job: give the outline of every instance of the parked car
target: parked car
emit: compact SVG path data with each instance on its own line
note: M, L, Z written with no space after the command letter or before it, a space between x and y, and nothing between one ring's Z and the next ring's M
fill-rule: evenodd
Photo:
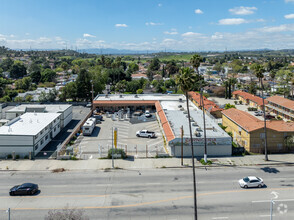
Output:
M258 187L260 188L264 186L264 183L262 179L258 177L253 176L249 176L239 180L239 183L240 187L245 188L254 187Z
M156 137L155 132L150 131L146 130L139 130L141 131L137 131L136 134L137 137L143 137L152 138Z
M9 194L11 195L9 196L20 195L32 195L36 193L39 189L37 184L29 183L25 183L21 185L17 185L11 188Z
M152 117L151 113L147 110L145 112L145 117L150 118L148 117Z
M87 107L91 108L92 107L92 103L90 102L88 103L87 103L86 107Z
M255 111L254 114L256 116L262 116L263 115L263 111Z

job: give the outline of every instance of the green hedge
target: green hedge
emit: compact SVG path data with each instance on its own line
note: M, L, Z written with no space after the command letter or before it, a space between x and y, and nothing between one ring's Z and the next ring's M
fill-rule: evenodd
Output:
M114 147L113 152L115 154L119 154L122 156L119 158L124 159L127 157L125 151L122 149L115 148L117 149L115 149ZM107 158L110 159L112 159L112 150L111 148L108 152Z

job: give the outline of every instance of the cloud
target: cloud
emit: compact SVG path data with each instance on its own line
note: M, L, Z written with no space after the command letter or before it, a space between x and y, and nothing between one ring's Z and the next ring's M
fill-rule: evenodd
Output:
M128 25L124 24L115 24L115 27L128 27Z
M257 9L256 7L249 7L239 6L241 7L237 7L230 9L229 8L229 12L233 13L231 14L240 15L249 15L254 13Z
M294 19L294 14L288 14L284 16L286 19Z
M91 38L95 38L96 36L90 34L84 33L83 36L85 38L90 37Z
M158 7L162 7L162 5L164 4L160 3L159 2Z
M294 24L282 24L284 25L274 26L269 27L265 27L258 29L258 30L262 32L266 32L270 33L279 32L294 31Z
M163 23L159 23L149 22L144 23L148 26L151 25L149 26L154 26L163 25Z
M227 19L222 19L218 21L219 25L237 25L245 23L248 23L248 21L242 18L229 18Z
M167 31L163 32L164 34L169 35L177 35L178 34L177 29L173 28L172 27L171 31Z
M294 0L285 0L286 3L293 2L294 2Z
M29 36L31 34L29 33L25 33L26 36Z
M217 32L211 36L211 39L215 40L219 39L223 39L224 35L223 37L223 34Z
M195 9L194 13L195 11L195 14L203 14L203 11L200 9Z
M185 37L198 37L202 36L202 34L193 32L185 32L187 33L183 33L182 36Z

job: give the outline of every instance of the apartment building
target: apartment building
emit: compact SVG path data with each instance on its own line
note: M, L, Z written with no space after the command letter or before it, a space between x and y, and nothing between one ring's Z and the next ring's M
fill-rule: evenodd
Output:
M294 119L294 101L284 98L280 96L273 96L268 98L267 97L267 102L266 107L268 110L269 111L287 120L289 120L293 121Z

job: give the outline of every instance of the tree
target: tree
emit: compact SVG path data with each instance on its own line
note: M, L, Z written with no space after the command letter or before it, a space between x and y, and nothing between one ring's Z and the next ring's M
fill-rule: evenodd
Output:
M77 87L75 82L70 82L65 85L65 87L63 87L61 93L59 97L61 101L66 101L68 99L73 99L73 101L76 101L77 97Z
M235 105L230 105L232 104L229 103L225 104L224 110L225 109L236 108Z
M31 65L29 69L31 79L33 80L31 81L37 84L41 81L41 66L39 64L35 64L35 63Z
M190 62L194 68L195 68L198 75L199 75L199 69L198 69L200 65L201 62L203 62L203 58L199 55L197 54L195 54L191 57Z
M76 80L77 90L77 97L83 100L90 100L91 98L90 92L91 90L91 77L89 73L86 69L81 69Z
M276 76L279 81L279 85L283 86L284 88L284 97L286 97L286 93L289 93L290 88L289 87L289 83L291 80L293 76L293 74L290 70L286 69L282 69L277 72Z
M13 78L21 78L27 74L26 72L26 68L23 63L19 61L15 61L13 65L11 66L10 73L10 77Z
M184 93L186 97L186 102L188 117L189 128L190 134L191 147L192 157L193 180L194 200L194 214L195 218L193 219L197 220L197 206L196 187L196 179L195 172L194 155L193 140L192 135L191 120L189 106L189 99L188 92L191 91L191 90L196 79L195 75L191 69L189 68L182 68L179 73L176 77L176 82L177 84Z
M4 59L0 65L0 66L3 70L4 72L9 71L14 63L14 61L9 57L5 59Z
M128 72L133 73L139 70L139 66L135 63L133 62L129 64L128 68Z
M56 72L50 69L44 69L43 71L42 69L41 76L41 82L52 82L54 81L56 76Z
M179 70L179 68L174 60L170 61L169 61L166 66L166 70L168 73L169 78L170 76L176 74Z
M265 70L263 66L259 64L255 65L257 66L254 66L253 70L257 78L259 79L261 87L261 94L263 102L263 107L264 123L264 129L265 139L264 143L265 147L265 160L268 161L267 148L267 138L266 123L265 106L264 98L263 93L264 89L263 84L262 78L263 80Z
M156 57L152 59L148 68L148 69L152 71L156 71L160 69L160 62L158 58Z
M16 90L17 89L29 90L30 86L31 88L31 83L32 81L30 77L25 77L23 78L15 81Z
M70 67L68 63L66 62L62 62L60 65L60 67L64 70L62 71L67 71L69 68Z

